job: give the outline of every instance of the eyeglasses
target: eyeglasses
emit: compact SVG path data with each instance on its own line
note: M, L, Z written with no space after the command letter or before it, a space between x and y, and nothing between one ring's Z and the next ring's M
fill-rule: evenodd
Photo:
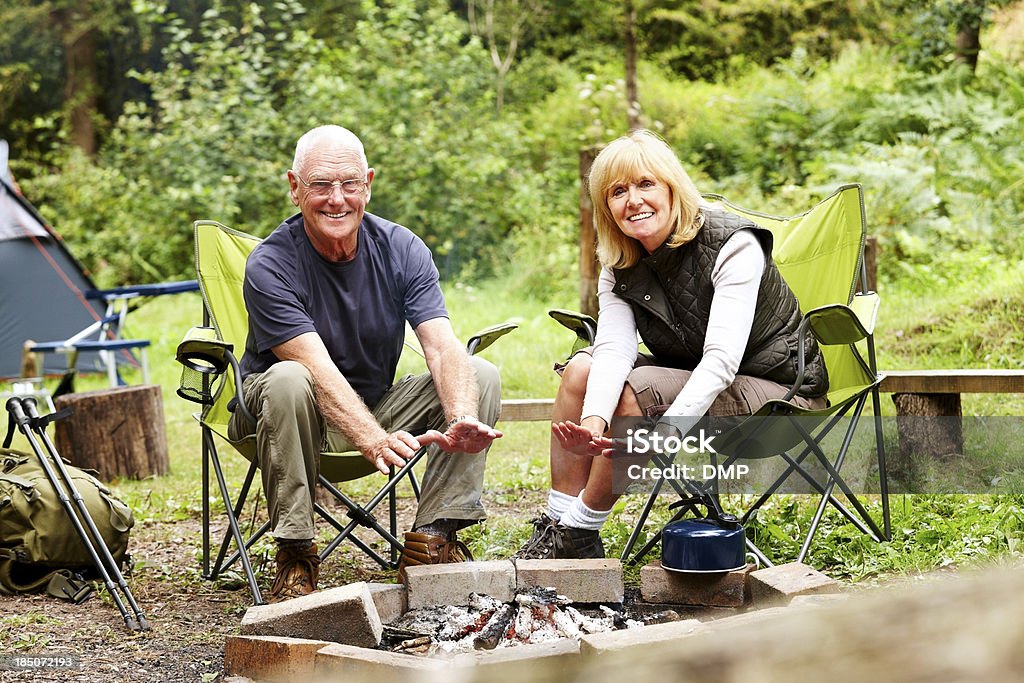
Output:
M321 180L316 180L308 182L301 178L296 171L295 176L308 190L312 196L324 198L330 196L333 192L335 186L339 187L344 196L355 197L361 196L366 192L368 185L365 179L351 179L331 181Z

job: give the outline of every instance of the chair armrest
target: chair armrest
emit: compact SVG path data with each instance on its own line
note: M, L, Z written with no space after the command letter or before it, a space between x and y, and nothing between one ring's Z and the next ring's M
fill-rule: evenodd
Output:
M576 334L577 339L573 346L573 352L593 344L596 338L597 322L593 317L580 312L563 309L553 309L549 311L549 316Z
M880 299L876 293L873 292L855 296L851 305L834 304L813 309L806 314L810 329L820 343L827 345L850 344L861 340L871 335L875 325Z
M873 292L858 293L855 295L850 307L857 316L858 320L870 336L872 334L877 320L877 315L880 305L880 298L878 294Z
M233 345L217 338L216 330L211 327L196 326L188 330L176 349L176 360L189 369L205 374L219 375L225 372L231 361Z
M517 324L510 322L506 322L490 326L479 331L469 338L467 345L467 350L470 355L474 355L482 351L488 347L501 337L517 328Z
M87 299L98 300L121 299L142 296L155 296L193 291L199 291L198 280L188 280L183 281L126 286L100 290L95 289L85 290L84 295Z
M178 347L175 358L185 367L177 394L187 400L210 405L214 402L219 391L214 391L213 385L220 378L226 378L226 370L230 365L234 380L233 397L227 407L231 413L237 409L251 424L256 425L256 419L246 407L242 398L242 379L239 364L233 353L233 345L218 338L214 328L198 326L190 329Z

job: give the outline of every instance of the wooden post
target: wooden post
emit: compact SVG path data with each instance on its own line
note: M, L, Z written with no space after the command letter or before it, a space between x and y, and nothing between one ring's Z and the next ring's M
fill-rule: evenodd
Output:
M23 345L20 374L21 378L33 378L41 376L41 368L38 356L31 350L35 343L33 340L26 340Z
M877 291L877 257L878 247L877 238L869 235L866 239L864 252L865 266L867 273L867 286L869 291Z
M597 319L598 313L597 284L600 271L600 267L596 254L597 243L593 220L594 208L590 198L588 183L589 172L598 150L595 146L580 150L579 159L580 192L579 273L579 289L580 311Z
M169 469L165 424L160 387L156 385L142 385L70 394L58 397L55 401L56 409L71 408L71 416L55 421L55 444L60 454L79 467L98 470L100 480L110 481L116 478L140 478L165 474Z
M641 127L640 112L640 107L638 99L636 47L637 42L635 29L636 19L636 11L633 0L625 0L625 22L624 31L627 120L629 131L637 130Z

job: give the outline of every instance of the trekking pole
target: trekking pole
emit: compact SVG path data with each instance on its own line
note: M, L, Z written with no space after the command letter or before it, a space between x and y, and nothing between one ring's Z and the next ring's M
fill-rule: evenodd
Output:
M149 629L148 624L130 591L116 563L90 515L80 494L45 431L45 426L53 417L41 418L37 412L35 399L11 397L5 405L11 417L25 436L43 468L77 534L82 541L96 569L106 586L129 630L136 631ZM75 511L62 482L71 493L82 519L96 541L95 545ZM129 614L117 590L119 586L135 613L134 617ZM40 447L33 429L38 430L50 457ZM117 585L111 578L111 571L117 578ZM102 556L96 551L97 544L102 551ZM55 464L60 475L53 469Z
M63 480L72 494L76 506L98 546L106 565L133 611L136 620L126 620L126 624L130 630L149 630L149 624L140 607L136 601L121 571L94 522L82 497L74 483L53 443L46 432L46 425L57 418L53 415L42 417L38 414L36 398L27 397L22 400L27 412L32 421L32 427L39 433ZM101 573L106 581L110 590L110 577Z

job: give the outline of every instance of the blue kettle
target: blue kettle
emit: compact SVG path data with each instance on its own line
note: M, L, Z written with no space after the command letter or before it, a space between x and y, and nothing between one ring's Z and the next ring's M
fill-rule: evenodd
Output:
M662 567L671 571L695 573L713 573L739 570L746 566L746 542L744 529L737 518L733 515L722 512L717 503L709 494L680 500L670 507L687 506L695 511L698 504L707 510L706 516L680 520L669 523L662 531Z

